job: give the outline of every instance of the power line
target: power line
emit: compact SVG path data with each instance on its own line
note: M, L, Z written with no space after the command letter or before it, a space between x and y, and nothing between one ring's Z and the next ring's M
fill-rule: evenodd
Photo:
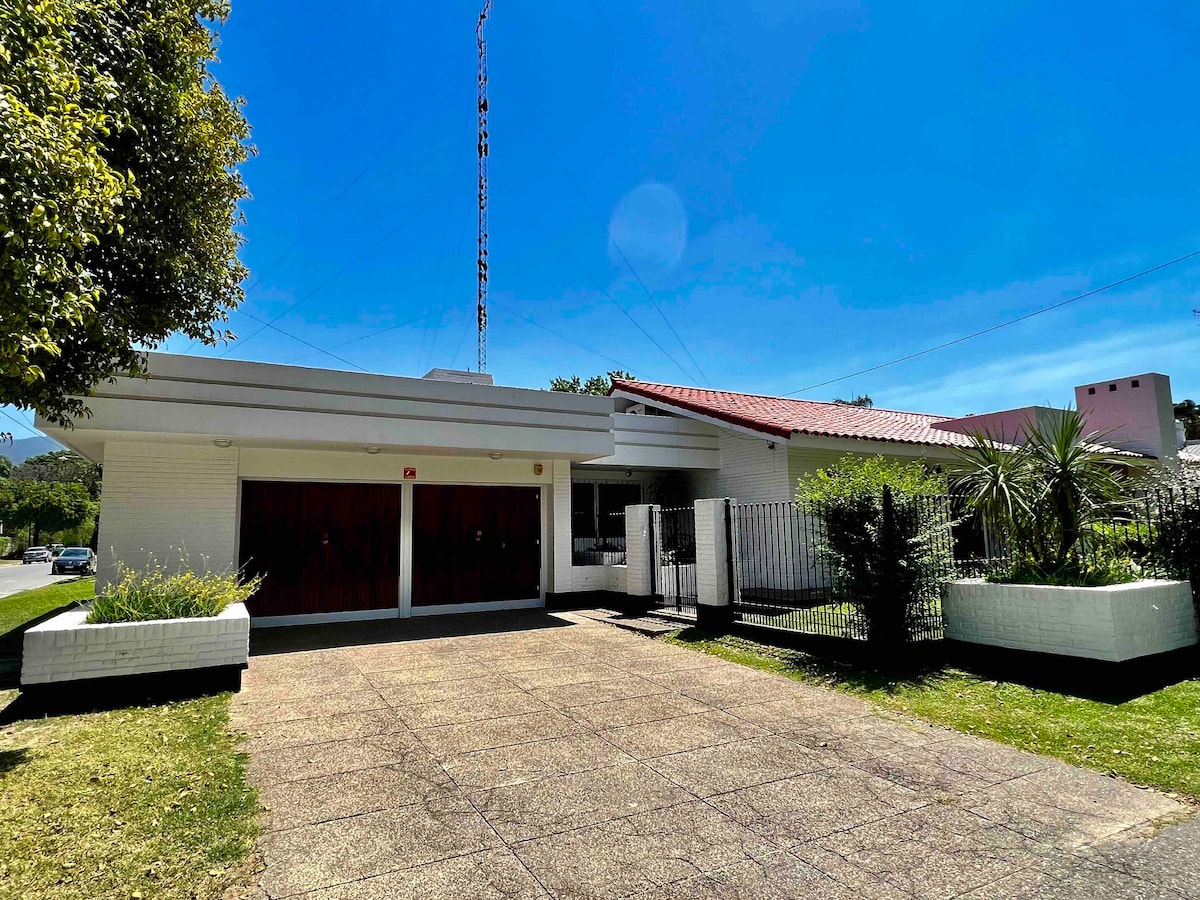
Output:
M576 265L596 286L601 293L605 297L622 312L653 345L660 351L690 380L694 381L693 375L656 339L641 325L623 305L618 302L602 283L585 268L569 251L564 249L562 253ZM549 234L552 233L541 220L515 192L508 192L538 225Z
M7 418L23 428L35 437L43 437L44 435L33 427L22 420L14 416L5 409L0 409L0 412Z
M619 361L563 334L552 329L538 322L532 318L510 310L518 318L558 338L605 360L624 370L636 375L635 371Z
M438 195L433 195L429 201L403 222L385 234L381 238L312 290L270 320L264 322L263 326L231 346L218 357L225 357L236 347L242 347L280 319L288 315L365 259L373 255L375 251L412 222L426 210L433 205ZM265 320L250 316L261 322Z
M372 374L366 369L308 341L282 329L269 322L243 310L236 310L241 314L262 324L262 330L268 328L309 347L314 350L365 373Z
M372 338L398 329L416 323L417 319L411 319L396 323L388 326L331 346L327 350L334 350ZM315 354L310 353L306 353L283 364L289 365L310 357Z
M1091 297L1194 258L1200 255L1200 248L1187 254L1075 296L989 327L898 358L862 369L853 373L824 381L786 393L780 396L791 396L843 381L912 360L1002 329Z
M652 305L695 367L704 383L710 384L708 377L661 307L616 240L608 226L589 201L584 191L564 162L547 139L546 146L574 188L593 217L604 230L609 240Z

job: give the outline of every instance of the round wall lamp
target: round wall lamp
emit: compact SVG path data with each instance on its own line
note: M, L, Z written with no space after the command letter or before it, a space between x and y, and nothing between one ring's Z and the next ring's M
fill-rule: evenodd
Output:
M499 452L493 451L488 454L490 459L495 460L499 460L503 458L503 454Z
M213 442L216 447L224 449L232 446L233 442L231 439L225 438L216 438Z
M368 446L364 448L366 453L370 455L376 455L381 452L381 448L377 446Z

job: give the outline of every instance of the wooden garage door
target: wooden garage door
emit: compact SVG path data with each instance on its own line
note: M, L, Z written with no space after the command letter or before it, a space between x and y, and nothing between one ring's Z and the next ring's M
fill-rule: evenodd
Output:
M525 487L486 487L447 485L415 485L413 501L413 606L421 606L531 599L539 596L541 560L541 514L540 489Z
M398 607L400 488L395 485L271 482L245 481L242 485L240 563L248 575L264 574L264 585L248 604L252 616L275 616L394 608Z

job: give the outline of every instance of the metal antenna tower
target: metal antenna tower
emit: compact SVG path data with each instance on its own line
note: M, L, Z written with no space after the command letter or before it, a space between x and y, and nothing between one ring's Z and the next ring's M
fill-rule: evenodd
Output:
M478 202L477 268L478 371L482 374L486 369L488 274L488 163L489 149L487 88L488 84L487 46L484 30L486 22L491 12L492 0L485 0L478 18L475 32L478 52Z

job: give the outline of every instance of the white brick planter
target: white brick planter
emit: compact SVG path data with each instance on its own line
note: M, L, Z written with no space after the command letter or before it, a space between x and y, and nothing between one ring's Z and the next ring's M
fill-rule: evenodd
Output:
M988 583L978 578L949 583L942 598L946 639L1014 649L1116 662L1157 654L1197 644L1197 631L1190 583L1185 581L1146 580L1103 587L1064 587L1040 585Z
M86 607L72 609L29 629L24 635L21 686L41 685L81 680L222 667L244 667L248 660L250 618L244 603L234 603L215 617L189 618L106 624L89 624L85 621L89 611Z

